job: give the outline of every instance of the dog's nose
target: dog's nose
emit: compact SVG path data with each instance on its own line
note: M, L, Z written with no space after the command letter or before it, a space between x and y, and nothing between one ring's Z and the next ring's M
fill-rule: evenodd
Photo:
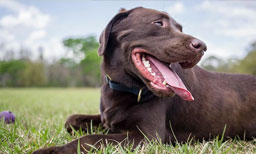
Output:
M206 44L202 41L198 39L193 39L190 44L190 48L193 50L197 52L201 51L202 52L207 50L207 48Z

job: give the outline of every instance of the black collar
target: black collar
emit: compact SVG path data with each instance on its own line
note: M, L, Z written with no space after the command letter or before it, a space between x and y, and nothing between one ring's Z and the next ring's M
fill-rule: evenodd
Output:
M137 95L137 102L144 102L152 98L152 96L154 96L152 92L146 87L140 89L131 87L128 87L126 86L113 81L111 81L111 77L108 75L105 76L106 81L111 89L119 91L131 93L135 95Z

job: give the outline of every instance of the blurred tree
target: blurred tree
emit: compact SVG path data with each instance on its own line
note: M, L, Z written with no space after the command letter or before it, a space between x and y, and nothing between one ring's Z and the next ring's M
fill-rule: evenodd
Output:
M211 56L206 59L201 63L201 67L202 67L208 70L220 72L237 73L249 74L256 75L256 41L249 46L247 55L242 59L229 59L225 61L217 57L213 56Z
M74 67L69 67L57 62L57 63L52 64L47 66L46 73L47 74L48 86L61 87L67 87L82 86L82 74L80 69L81 68L76 66Z
M73 68L78 66L78 65L73 59L69 58L62 58L57 62L60 64L68 68Z
M85 54L86 52L94 50L98 48L98 44L95 37L93 36L88 36L90 37L82 38L84 37L80 38L69 38L64 40L63 42L64 46L71 50L75 55L80 55L81 53L81 52Z
M26 61L20 60L12 60L8 61L4 61L0 62L0 84L2 87L11 86L20 86L21 82L19 77L26 68Z
M201 63L201 67L203 67L205 69L212 71L216 71L218 68L219 67L222 65L223 65L224 62L219 58L215 56L211 56L207 58Z
M241 60L240 61L238 65L234 68L232 69L236 71L234 72L249 74L256 75L256 42L251 45L250 50L246 56L246 57Z
M19 51L17 56L15 56L13 50L5 51L3 61L0 61L0 87L35 86L59 86L63 87L72 86L99 86L100 76L100 70L99 66L101 60L97 53L98 44L94 36L90 36L85 38L69 38L64 40L63 43L67 48L73 55L74 56L70 58L64 57L59 60L49 64L44 59L43 54L44 50L43 47L38 47L39 57L37 61L30 61L31 53L30 49L23 48Z
M19 52L19 59L24 60L29 60L31 57L32 53L29 49L22 47Z
M97 53L97 49L94 49L94 52L93 50L87 53L85 57L81 62L80 64L83 69L83 70L85 74L85 79L87 83L86 85L89 86L97 86L97 87L101 85L100 82L100 65L101 57L99 57Z
M226 61L222 59L215 56L211 56L207 58L201 63L201 67L203 67L203 68L211 71L222 72L230 72L234 71L232 69L235 64L237 64L238 60L234 59L230 59L226 60Z
M8 61L4 61L0 62L0 86L3 87L11 87L30 86L41 86L46 85L46 78L43 64L38 62L33 62L26 60L12 60Z
M34 87L45 86L47 82L46 74L45 73L44 64L40 62L35 62L27 61L26 63L26 67L21 73L19 79L19 85L29 87Z
M44 48L41 46L39 46L38 49L39 57L39 61L43 62L44 60Z
M3 58L4 61L14 60L15 58L15 53L14 55L15 52L11 49L6 51L5 52Z
M62 58L61 60L62 64L66 65L67 66L73 66L77 63L79 67L81 67L83 78L83 85L86 86L99 86L100 84L100 63L101 59L98 55L97 53L97 49L99 45L94 36L88 36L90 37L82 38L69 38L64 40L63 43L66 48L67 46L68 51L73 53L74 57L73 59L67 58Z
M249 51L247 52L251 52L256 50L256 41L252 43L251 44L247 50Z

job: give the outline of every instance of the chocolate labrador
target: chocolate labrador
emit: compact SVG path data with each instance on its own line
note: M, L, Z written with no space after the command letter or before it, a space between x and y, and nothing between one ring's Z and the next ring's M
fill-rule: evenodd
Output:
M224 133L224 138L232 138L236 136L241 138L250 139L256 136L256 78L249 75L227 74L210 72L202 69L196 65L203 55L206 50L206 44L195 37L182 33L182 26L164 12L139 7L131 10L122 10L110 21L100 37L100 46L98 50L98 54L104 57L101 69L103 83L101 91L100 115L73 115L69 117L65 125L68 131L71 131L71 126L75 129L82 129L86 130L91 122L95 125L101 124L105 127L110 129L112 133L105 135L88 135L62 146L52 147L38 150L33 154L64 153L76 153L79 142L81 150L85 153L90 149L90 145L97 147L108 143L117 144L118 142L127 143L131 143L135 146L143 142L144 135L149 139L159 138L163 143L182 142L186 142L190 138L197 140L208 140Z

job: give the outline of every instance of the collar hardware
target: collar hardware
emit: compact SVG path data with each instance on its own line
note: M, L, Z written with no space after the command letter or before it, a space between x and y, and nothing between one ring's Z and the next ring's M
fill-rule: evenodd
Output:
M111 89L119 91L131 93L137 96L137 102L144 102L152 98L152 96L154 96L150 90L146 87L140 88L141 89L130 87L128 87L119 83L112 81L112 79L107 73L105 76L105 79Z
M141 88L138 94L137 101L138 102L140 102L141 98L141 95L143 88Z

